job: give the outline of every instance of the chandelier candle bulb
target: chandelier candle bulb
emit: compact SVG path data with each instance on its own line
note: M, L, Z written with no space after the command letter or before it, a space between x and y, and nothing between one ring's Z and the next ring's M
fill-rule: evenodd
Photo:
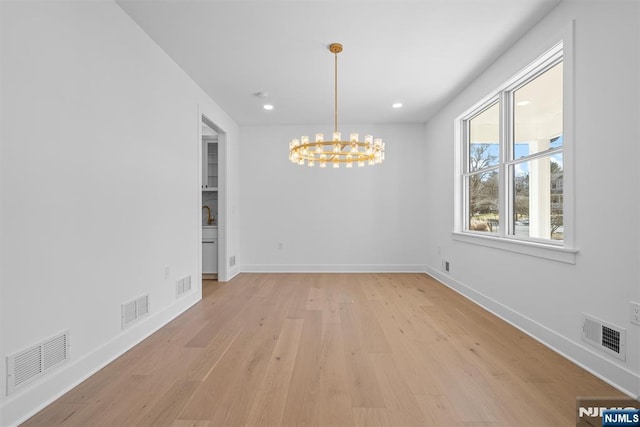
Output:
M351 133L350 136L350 142L358 142L359 136L359 134L357 133Z
M315 141L318 142L323 142L324 140L324 134L322 133L316 133L315 136Z

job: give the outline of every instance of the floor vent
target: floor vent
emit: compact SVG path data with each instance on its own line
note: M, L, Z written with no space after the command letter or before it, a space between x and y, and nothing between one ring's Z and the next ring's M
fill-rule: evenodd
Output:
M609 354L613 355L622 360L626 360L626 353L625 349L626 341L626 329L608 323L583 313L582 326L582 340Z
M132 323L136 321L142 317L148 314L150 310L149 303L149 296L148 294L128 302L121 305L121 319L122 329L124 329Z
M69 359L69 332L67 331L48 339L27 349L7 357L7 395L29 384L53 369L61 365Z
M190 275L176 281L176 297L178 297L190 291L191 291L191 277Z

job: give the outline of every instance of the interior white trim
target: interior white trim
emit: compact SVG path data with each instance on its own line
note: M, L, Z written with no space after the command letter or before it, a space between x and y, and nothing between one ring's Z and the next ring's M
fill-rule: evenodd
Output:
M218 281L220 282L224 282L232 280L233 278L242 272L239 267L241 266L236 265L236 266L229 268L227 272L227 277L223 279L219 277L218 276Z
M575 232L576 227L575 212L575 173L574 166L575 110L574 41L575 21L571 20L563 30L561 39L529 64L454 119L454 139L455 143L454 160L454 227L453 236L454 240L481 245L568 263L575 264L576 245ZM480 238L476 233L464 229L463 223L467 215L466 211L465 193L463 189L464 161L466 154L462 143L465 133L465 121L495 101L500 94L512 90L525 81L539 73L542 68L548 67L558 59L559 55L563 63L563 121L563 133L564 141L562 150L564 158L564 202L563 211L566 225L560 251L556 251L552 242L539 242L533 239L526 240L508 236L505 229L499 235ZM499 201L501 207L505 206L504 187L501 187ZM500 131L502 141L504 138L506 122L503 121L503 126ZM500 166L511 163L502 161ZM540 250L532 250L536 245ZM515 244L518 239L522 244ZM504 176L504 170L499 175Z
M631 371L625 367L620 365L615 361L609 359L607 355L597 353L586 346L576 342L521 314L445 274L434 268L427 266L427 274L481 307L500 318L529 336L622 392L636 399L640 398L640 374ZM577 318L576 329L580 328L580 322Z
M241 272L252 272L305 273L328 273L347 272L352 273L395 272L416 273L414 272L424 273L426 270L426 265L400 264L382 264L378 265L370 264L246 264L241 266Z
M202 181L202 123L206 123L210 127L218 133L218 163L219 167L218 172L218 233L218 276L222 282L228 280L227 259L227 243L228 217L226 209L228 205L227 200L227 168L226 164L227 160L227 132L222 128L198 105L198 138L197 142L198 152L198 182L195 187L198 192L199 209L197 212L201 212L202 202L201 179ZM199 276L202 277L202 233L201 214L199 213L197 222L198 232L198 268Z
M575 264L578 250L550 244L545 244L518 239L511 239L507 237L496 237L484 234L469 232L452 232L452 240L494 248L550 260L571 264Z

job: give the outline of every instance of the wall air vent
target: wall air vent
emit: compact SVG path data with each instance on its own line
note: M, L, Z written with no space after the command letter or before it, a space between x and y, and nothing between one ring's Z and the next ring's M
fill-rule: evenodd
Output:
M60 334L6 358L7 368L7 395L29 384L53 369L61 365L69 359L69 332L66 331Z
M190 291L191 289L191 277L190 275L177 280L176 281L176 297L178 297Z
M592 345L609 354L613 355L622 360L626 360L626 329L608 323L583 313L582 324L582 340Z
M121 326L123 330L132 323L136 321L142 317L148 314L150 310L149 303L149 296L148 294L128 302L121 305Z

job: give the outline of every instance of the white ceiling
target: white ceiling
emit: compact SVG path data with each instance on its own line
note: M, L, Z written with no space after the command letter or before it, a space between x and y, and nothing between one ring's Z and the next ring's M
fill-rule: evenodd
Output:
M333 123L333 55L327 49L328 43L337 42L344 44L344 51L339 56L339 119L341 123L397 123L424 122L475 76L555 6L560 0L403 0L292 1L260 0L253 1L185 0L161 1L117 0L118 4L240 125ZM261 107L266 102L273 104L275 109L267 112ZM255 92L268 92L267 99L254 96ZM393 102L403 102L404 108L390 108Z

